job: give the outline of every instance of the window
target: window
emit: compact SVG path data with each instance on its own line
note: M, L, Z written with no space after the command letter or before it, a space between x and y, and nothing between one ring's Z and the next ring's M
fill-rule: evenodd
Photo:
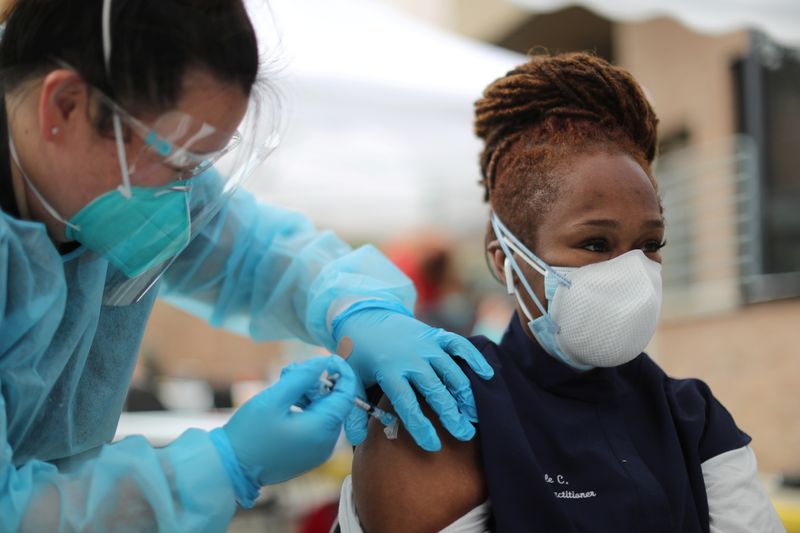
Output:
M752 188L757 179L757 148L748 136L734 136L700 144L690 144L687 131L664 135L661 148L663 152L656 162L655 173L659 184L665 216L667 246L663 249L664 317L670 319L729 311L743 304L742 281L753 275L759 254L757 247L757 206L753 204L758 192Z
M739 131L754 139L759 154L757 186L758 202L760 247L755 271L742 282L746 301L761 301L787 297L800 296L800 51L780 48L759 33L752 33L749 54L734 64L733 70L737 93Z

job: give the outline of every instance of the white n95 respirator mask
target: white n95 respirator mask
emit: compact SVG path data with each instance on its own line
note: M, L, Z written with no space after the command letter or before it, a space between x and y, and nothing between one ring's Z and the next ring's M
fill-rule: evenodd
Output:
M528 326L540 345L551 355L579 371L598 367L613 367L627 363L639 355L651 340L659 320L662 296L661 265L651 260L640 250L632 250L613 259L577 268L550 266L531 252L505 227L496 215L492 214L492 226L506 257L504 272L509 293L515 295L528 320ZM515 255L521 258L544 277L544 285L547 308L538 299L516 261ZM514 272L542 314L535 320L521 297L514 283Z

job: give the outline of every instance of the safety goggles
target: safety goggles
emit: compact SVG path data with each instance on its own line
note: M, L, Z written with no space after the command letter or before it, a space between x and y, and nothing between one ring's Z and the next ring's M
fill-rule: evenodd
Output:
M209 169L228 154L237 149L242 143L242 135L237 129L227 135L208 124L203 123L183 112L171 111L159 117L153 125L149 126L142 122L100 91L94 90L95 95L107 110L120 118L127 130L132 132L142 145L133 156L125 154L128 170L128 178L131 185L142 186L156 186L161 182L170 182L190 179ZM222 148L203 152L196 149L204 143L215 143L215 137L219 139L228 139Z

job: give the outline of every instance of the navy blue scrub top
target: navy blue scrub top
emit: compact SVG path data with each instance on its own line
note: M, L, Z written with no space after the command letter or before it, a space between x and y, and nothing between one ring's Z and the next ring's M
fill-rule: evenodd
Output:
M471 339L495 370L495 377L487 382L468 371L477 403L482 460L493 512L490 529L501 532L709 532L708 505L701 468L703 462L722 453L748 445L751 437L739 430L730 414L713 396L706 384L696 379L671 379L645 353L621 367L596 369L580 374L556 360L526 335L515 314L499 346L482 336Z

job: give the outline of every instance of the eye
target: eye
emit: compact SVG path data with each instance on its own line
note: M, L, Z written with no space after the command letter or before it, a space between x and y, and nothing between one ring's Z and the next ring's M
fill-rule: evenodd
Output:
M642 249L645 253L656 253L666 246L667 242L665 238L665 240L661 241L654 240L648 241L643 244Z
M584 242L581 247L586 250L595 253L606 253L610 251L610 245L606 239L598 238L593 238L595 239L590 239Z
M180 181L188 179L194 175L193 168L189 167L180 167L168 164L164 165L171 170L174 174L175 180Z

